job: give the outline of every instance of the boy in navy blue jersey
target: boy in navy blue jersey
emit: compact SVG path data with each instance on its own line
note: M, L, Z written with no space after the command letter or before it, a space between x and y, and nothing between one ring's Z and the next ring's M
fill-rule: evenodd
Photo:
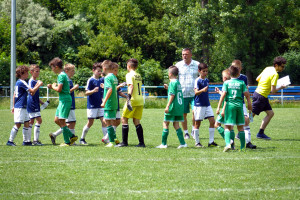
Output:
M13 101L14 106L12 109L12 113L14 113L14 122L15 124L12 129L10 135L10 137L7 143L8 146L16 146L16 145L13 141L16 136L19 129L24 122L23 133L23 145L26 146L30 146L32 145L31 140L31 134L28 129L29 127L29 117L26 107L27 109L27 97L28 93L32 96L34 95L39 88L43 83L40 81L38 81L33 89L31 89L24 79L28 79L28 67L26 66L19 66L16 70L16 77L19 78L16 83L15 87L14 96L14 103Z
M85 95L87 95L87 113L88 121L86 125L84 127L82 131L82 135L80 140L80 144L83 145L87 145L85 138L89 130L93 124L94 123L94 119L100 119L100 120L102 124L102 129L103 135L104 137L107 133L106 125L103 119L104 113L104 109L102 108L101 107L103 95L103 89L100 87L101 83L104 83L104 78L100 76L102 72L102 63L95 63L94 62L92 72L93 70L93 76L87 80L86 91Z
M208 73L208 66L204 63L200 63L198 66L198 70L200 74L200 76L195 80L194 89L195 93L194 106L194 116L195 120L194 129L194 136L196 144L194 145L197 147L203 147L200 142L199 137L199 128L203 119L208 119L210 124L209 127L209 140L208 147L213 147L218 146L214 141L214 130L215 132L214 125L215 121L214 118L214 114L212 109L210 105L208 94L209 81L206 77Z

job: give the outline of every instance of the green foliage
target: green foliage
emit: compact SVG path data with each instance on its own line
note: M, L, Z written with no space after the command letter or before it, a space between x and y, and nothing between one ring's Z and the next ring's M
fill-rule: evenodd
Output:
M287 60L287 64L285 65L285 69L282 73L282 76L287 75L289 75L291 80L292 85L299 85L300 83L299 76L300 78L300 51L291 51L284 54L283 53L283 57Z
M0 78L1 76L0 86L9 86L10 84L10 56L7 56L4 51L3 53L0 53Z
M91 69L89 68L77 68L74 76L72 79L72 80L74 83L79 85L80 86L86 86L87 82L87 81L93 74Z

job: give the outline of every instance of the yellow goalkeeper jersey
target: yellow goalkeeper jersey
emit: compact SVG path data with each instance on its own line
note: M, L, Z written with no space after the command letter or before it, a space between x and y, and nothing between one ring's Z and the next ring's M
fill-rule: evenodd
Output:
M128 86L131 85L133 85L133 90L131 100L131 105L134 106L140 106L144 105L143 97L141 88L142 86L142 79L140 74L132 70L132 71L126 74L126 82Z
M256 90L256 92L267 98L271 91L271 86L275 86L277 85L277 81L279 77L278 73L276 71L275 67L266 67L263 71L257 78L256 80L258 81L258 86Z

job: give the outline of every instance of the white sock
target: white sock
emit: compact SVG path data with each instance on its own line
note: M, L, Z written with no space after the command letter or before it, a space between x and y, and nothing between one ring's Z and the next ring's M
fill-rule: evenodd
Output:
M69 129L74 135L75 135L75 129Z
M62 129L62 128L58 129L56 132L52 133L53 136L56 137L59 135L63 132Z
M23 132L22 130L23 134L23 141L26 142L30 142L31 140L31 132L29 135L28 132L29 134L28 129L27 127L23 127Z
M102 127L103 136L105 137L107 134L107 127Z
M244 126L245 137L246 143L246 144L250 142L251 142L251 137L250 126Z
M28 130L31 134L32 131L32 128L33 124L29 124Z
M86 136L90 128L89 129L87 125L85 125L83 129L81 139L84 139Z
M184 133L187 134L188 134L188 130L184 130Z
M209 143L210 145L213 141L214 143L214 136L215 128L209 128Z
M110 138L109 137L107 133L106 135L102 138L106 140Z
M116 128L118 127L114 126L113 127L116 133Z
M38 141L40 133L40 124L36 123L34 129L34 141ZM30 131L29 131L30 133L32 132Z
M199 129L194 129L194 134L195 142L196 144L200 143L199 134Z
M12 142L13 142L13 141L15 138L17 134L18 130L17 126L13 126L13 127L10 134L9 141Z

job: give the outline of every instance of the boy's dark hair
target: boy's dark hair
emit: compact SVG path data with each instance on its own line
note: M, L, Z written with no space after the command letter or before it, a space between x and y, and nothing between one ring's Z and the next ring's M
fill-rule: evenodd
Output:
M130 58L127 62L127 66L128 64L129 66L134 68L135 70L138 66L138 60L134 58Z
M105 68L112 70L113 68L112 61L108 60L104 60L102 63L102 67Z
M231 77L237 77L239 73L239 68L237 66L233 65L232 64L229 68L229 72Z
M192 53L192 50L189 48L185 48L181 51L190 51L188 52Z
M95 70L98 68L102 69L102 62L97 62L93 64L92 69Z
M170 66L169 68L169 72L173 75L177 77L178 75L179 70L178 69L176 66Z
M61 70L63 67L63 63L61 59L57 57L53 59L49 62L49 66L51 67L55 67L58 66Z
M204 63L200 63L198 66L198 70L200 70L200 71L209 67Z
M273 63L274 68L275 67L275 63L276 64L279 66L283 64L286 64L286 59L280 56L276 57L275 56Z
M22 77L20 76L27 72L29 71L28 67L24 65L20 65L22 66L18 66L16 70L16 77L18 78Z
M29 67L29 70L32 71L35 69L38 69L36 68L40 69L39 65L35 64L31 64Z

